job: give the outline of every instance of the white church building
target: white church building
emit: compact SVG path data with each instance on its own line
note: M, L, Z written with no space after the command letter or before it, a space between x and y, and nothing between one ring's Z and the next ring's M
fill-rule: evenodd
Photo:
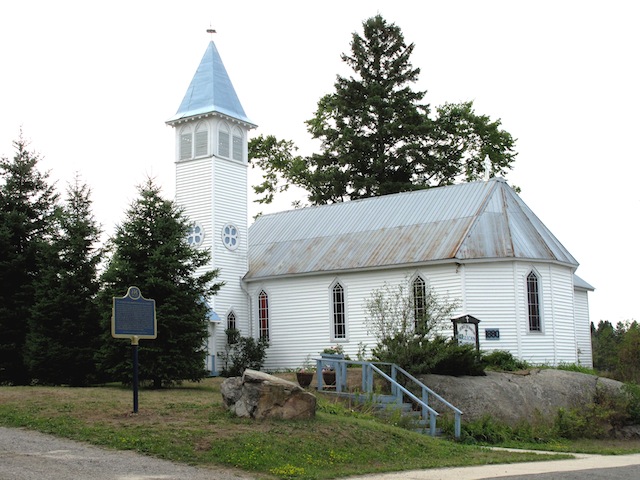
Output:
M194 225L188 237L193 247L211 251L211 268L217 268L225 285L210 301L212 309L209 343L209 367L215 375L226 343L225 328L236 327L243 336L267 337L270 344L264 369L270 370L299 367L308 355L315 359L324 348L339 345L354 359L364 346L368 354L377 341L367 330L365 303L374 290L403 283L405 290L420 297L429 287L441 297L457 303L457 315L468 314L480 320L478 334L481 350L506 350L533 364L577 363L592 367L588 292L594 288L574 274L579 264L503 179L499 178L263 215L248 226L248 132L257 126L247 118L213 41L210 42L176 114L166 123L175 129L176 199Z

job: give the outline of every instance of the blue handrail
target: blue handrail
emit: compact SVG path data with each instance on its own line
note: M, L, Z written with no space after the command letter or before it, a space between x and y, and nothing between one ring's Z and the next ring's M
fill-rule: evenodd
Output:
M454 437L459 440L461 433L461 417L463 412L421 382L405 370L395 364L382 362L372 362L345 360L342 355L331 355L323 354L321 358L316 360L316 374L318 391L326 391L322 374L324 368L335 372L335 393L347 392L347 365L362 365L362 389L365 393L373 394L373 374L377 374L390 383L392 395L398 404L402 405L405 395L417 404L421 406L423 419L429 419L429 433L433 436L436 432L436 419L440 414L428 404L430 396L438 400L443 405L454 412ZM398 374L402 375L421 389L421 399L402 385L397 380ZM381 366L391 367L390 375L381 370Z

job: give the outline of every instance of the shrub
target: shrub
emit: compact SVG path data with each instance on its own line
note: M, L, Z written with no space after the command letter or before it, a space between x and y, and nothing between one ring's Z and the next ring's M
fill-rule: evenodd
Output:
M529 367L528 362L515 358L509 351L496 350L489 353L483 354L482 359L483 364L487 369L501 371L515 371L528 369Z
M567 410L559 409L554 422L554 426L559 436L570 439L583 438L601 438L606 436L610 430L638 423L640 415L640 390L637 385L627 383L619 393L603 388L598 388L594 397L593 402L585 407Z
M459 345L455 339L447 339L441 336L437 336L431 339L427 339L420 336L412 336L408 338L399 336L387 339L379 344L372 350L372 354L376 360L393 363L398 365L413 374L426 374L431 373L436 374L457 376L468 375L485 375L480 353L471 345Z
M242 337L236 329L228 329L224 331L227 335L228 342L225 348L225 352L220 355L223 361L223 367L220 375L227 377L241 376L247 368L258 370L262 369L266 355L266 350L269 345L267 338L260 338L258 341L251 337Z
M575 409L568 409L560 408L558 411L554 420L554 427L558 436L567 439L592 438L601 434L600 429L593 423L588 420L589 415L585 415L586 412L581 412ZM597 432L597 435L593 435Z
M640 424L640 387L636 384L630 383L624 385L623 391L627 401L626 406L626 411L629 417L629 421L634 424Z
M462 440L466 443L473 443L477 442L493 444L503 443L513 438L513 433L512 428L504 423L496 421L490 415L486 415L479 419L471 422L465 422L463 425Z
M445 340L441 337L437 337L434 341L429 342L426 354L432 354L435 359L435 361L430 373L455 376L470 375L476 376L485 375L480 353L476 349L474 345L459 345L456 339Z
M539 443L548 443L563 439L593 439L604 438L617 428L640 423L640 386L633 384L626 384L620 393L602 388L598 388L592 402L586 406L568 409L560 408L551 422L539 416L520 423L514 426L497 421L488 415L477 420L467 421L462 424L462 435L461 440L466 443L505 444L512 442ZM447 418L442 427L447 434L453 434L453 420Z
M413 294L401 284L394 287L386 285L382 289L374 290L366 303L367 317L367 326L379 342L370 352L375 360L394 363L414 374L436 373L450 375L483 375L484 371L479 354L473 346L460 346L456 339L447 339L439 334L450 324L449 320L453 311L457 307L456 303L441 300L431 288L419 297L419 302L415 299Z

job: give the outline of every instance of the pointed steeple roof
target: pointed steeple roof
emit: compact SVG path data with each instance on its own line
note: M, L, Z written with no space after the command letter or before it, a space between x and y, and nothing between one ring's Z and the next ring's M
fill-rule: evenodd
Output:
M219 113L245 123L250 127L257 126L248 119L240 102L215 45L211 40L206 51L181 103L176 114L165 123L170 125L191 117Z

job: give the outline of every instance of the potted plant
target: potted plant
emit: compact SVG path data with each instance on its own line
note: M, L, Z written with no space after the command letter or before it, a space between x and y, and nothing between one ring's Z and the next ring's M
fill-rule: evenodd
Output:
M324 385L328 386L332 386L336 384L336 375L335 371L333 367L326 365L328 366L324 366L322 371L323 381Z
M296 377L298 382L300 386L304 388L308 387L311 383L313 379L314 374L313 369L313 363L310 358L308 354L300 369L296 373Z
M325 348L320 354L324 357L337 358L344 359L344 350L343 346L338 344L338 345L330 347Z
M344 355L344 351L342 345L338 345L326 348L320 353L322 358L330 361L322 365L323 367L322 372L324 384L328 386L332 386L336 384L336 378L335 365L329 360L336 359L341 360L345 358Z

